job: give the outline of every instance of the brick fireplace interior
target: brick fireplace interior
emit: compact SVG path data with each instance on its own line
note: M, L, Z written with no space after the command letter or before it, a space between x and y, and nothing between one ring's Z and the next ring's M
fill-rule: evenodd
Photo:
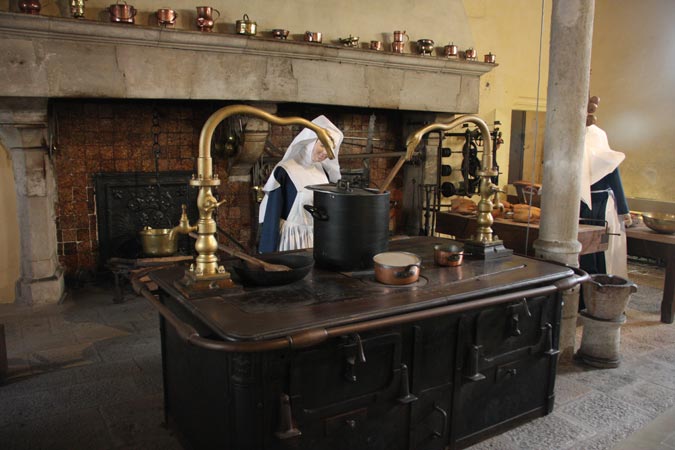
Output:
M67 277L81 277L104 272L107 257L133 257L134 253L110 250L107 233L102 233L101 215L105 213L97 203L96 181L106 174L145 179L139 185L152 190L157 178L160 188L176 172L196 172L196 160L200 130L210 114L229 103L206 101L62 99L52 101L51 109L54 137L53 159L58 196L56 212L58 256ZM244 151L246 117L238 117L231 121L222 123L216 133L212 153L215 170L224 181L218 189L218 197L228 202L218 210L217 224L233 239L251 253L256 249L258 203L253 185L262 184L293 138L301 130L296 126L270 126L263 154L251 167L250 181L233 181L228 179L229 169ZM340 150L342 172L346 177L368 178L370 187L377 187L386 177L396 161L391 152L401 149L401 116L397 111L300 104L279 104L276 111L278 116L299 116L311 119L321 114L328 116L344 133L345 139ZM391 231L396 232L401 222L402 176L397 176L391 187L392 212ZM136 226L141 227L146 219L153 228L163 227L145 211L142 219L134 219ZM188 207L191 222L196 221L196 206L193 202ZM367 152L387 156L366 158L359 156ZM179 215L180 205L173 204L173 216ZM177 217L172 217L173 224L163 224L167 229L177 223ZM234 139L234 146L226 146L228 138Z

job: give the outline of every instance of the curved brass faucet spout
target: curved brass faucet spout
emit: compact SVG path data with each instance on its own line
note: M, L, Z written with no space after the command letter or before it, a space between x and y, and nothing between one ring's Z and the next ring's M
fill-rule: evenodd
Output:
M334 151L335 145L328 131L303 118L297 117L282 118L248 105L231 105L219 109L208 118L201 131L199 142L199 152L197 164L197 177L193 176L189 185L199 187L197 202L199 217L197 225L197 237L195 247L198 255L188 275L192 282L206 281L211 285L221 280L229 280L230 275L223 267L218 265L218 244L216 236L217 224L213 217L214 210L226 200L218 202L212 192L212 188L221 184L218 175L213 173L211 150L212 141L215 130L220 123L227 118L234 115L251 115L277 125L301 125L314 131L323 144L330 159L335 159Z

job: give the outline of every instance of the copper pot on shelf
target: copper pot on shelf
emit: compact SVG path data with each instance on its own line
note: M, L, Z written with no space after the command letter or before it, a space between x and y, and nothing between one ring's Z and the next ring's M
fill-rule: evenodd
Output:
M476 50L472 48L468 48L465 52L465 59L470 60L476 60L477 55L477 51Z
M453 43L450 44L445 46L444 47L444 56L448 57L449 58L454 58L458 57L459 54L457 45Z
M406 42L409 40L409 36L407 35L405 30L403 31L401 31L397 30L393 32L393 41L396 42Z
M286 40L290 32L289 30L281 29L273 29L272 32L272 37L276 39L285 40Z
M397 53L404 53L405 46L405 42L398 41L394 41L391 45L392 45L392 52Z
M495 55L490 52L488 54L484 55L484 62L487 63L495 64L496 62L496 55Z
M168 8L161 8L156 11L155 17L156 15L158 25L166 27L169 26L173 26L175 23L177 18L177 14L175 10Z
M316 32L306 31L304 35L304 41L308 42L312 42L321 43L322 41L322 33L320 32Z
M128 4L125 1L124 4L117 3L115 4L111 4L107 9L109 13L110 17L110 21L116 23L125 23L134 24L137 11L133 6Z
M18 4L19 10L23 13L35 15L39 15L41 8L41 4L39 0L19 0Z
M196 6L197 14L196 24L200 31L207 32L211 32L215 24L215 21L220 17L220 12L216 9L212 7L208 6ZM214 12L218 15L214 17Z

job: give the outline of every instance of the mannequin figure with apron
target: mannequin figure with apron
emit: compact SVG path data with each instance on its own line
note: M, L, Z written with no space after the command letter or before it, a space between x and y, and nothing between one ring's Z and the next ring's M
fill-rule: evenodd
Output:
M612 150L609 146L606 133L595 125L589 125L586 130L584 156L581 177L581 206L580 215L583 223L594 225L603 225L602 221L606 221L609 235L608 250L601 252L580 256L580 267L591 274L611 274L627 279L627 253L625 229L626 221L630 220L629 208L625 197L618 167L625 157L623 153ZM584 222L583 219L595 219L591 221Z
M259 209L259 223L262 224L258 251L262 253L300 249L313 247L313 217L304 209L304 205L313 205L313 191L305 189L306 186L338 181L341 177L339 164L337 158L340 145L343 139L343 133L328 119L322 115L311 122L328 130L335 144L334 152L335 159L330 160L323 145L314 132L307 128L303 129L291 143L282 159L274 168L271 175L263 188L265 194Z

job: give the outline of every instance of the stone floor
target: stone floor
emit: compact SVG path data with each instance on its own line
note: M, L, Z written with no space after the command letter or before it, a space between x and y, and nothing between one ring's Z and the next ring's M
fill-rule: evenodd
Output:
M63 304L37 308L0 304L0 323L5 324L10 376L0 388L0 449L180 449L176 439L163 427L161 362L157 315L146 300L131 295L124 304L113 304L111 287L87 286L70 292ZM609 449L615 447L624 450L649 449L675 449L675 326L659 323L659 309L664 269L633 261L630 276L641 287L632 297L627 322L622 329L621 353L623 360L619 368L602 370L571 363L561 365L556 384L556 405L552 414L476 445L472 449Z

